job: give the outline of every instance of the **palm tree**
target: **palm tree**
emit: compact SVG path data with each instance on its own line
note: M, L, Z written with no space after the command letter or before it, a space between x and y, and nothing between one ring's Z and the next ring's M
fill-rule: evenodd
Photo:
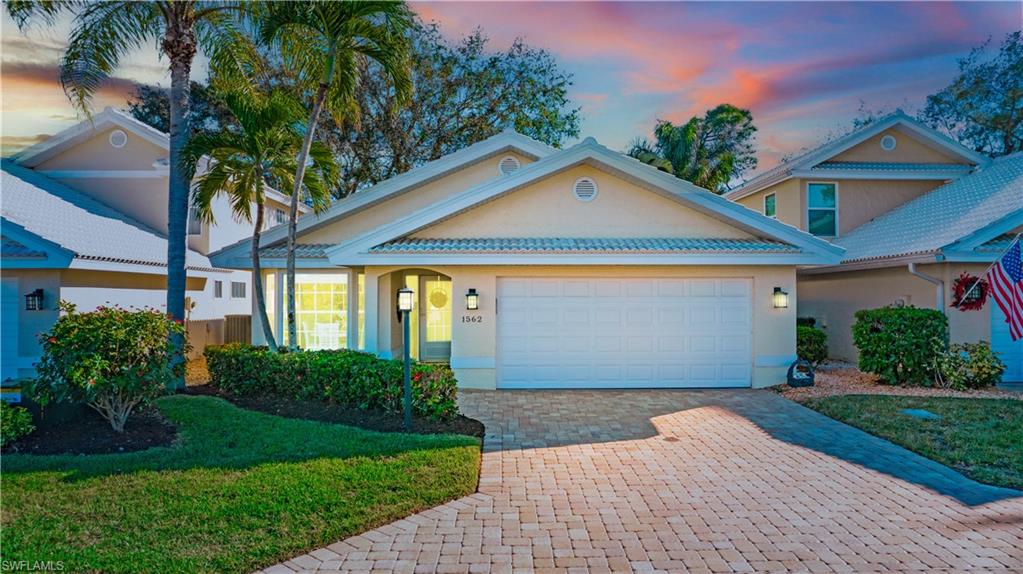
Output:
M189 138L189 75L196 52L201 48L222 80L236 86L245 85L246 65L255 61L253 49L238 27L241 15L251 10L254 5L243 1L162 0L150 2L100 0L91 2L48 0L18 0L6 3L8 13L22 29L36 17L51 25L62 11L74 11L73 28L61 63L60 78L63 88L74 106L82 113L89 115L92 96L106 78L116 70L122 58L154 40L168 61L171 74L169 144L170 168L168 202L167 311L175 319L183 321L185 317L186 253L189 183L192 177L181 161L181 153ZM177 361L183 361L183 341L178 341ZM183 385L183 374L177 384Z
M297 344L297 333L295 297L295 253L297 226L298 202L302 200L301 186L317 124L324 107L338 119L346 116L357 117L358 110L354 92L360 78L359 61L370 60L376 62L393 84L399 99L406 99L412 90L408 59L407 31L412 25L412 16L403 2L374 0L346 0L334 2L298 2L280 1L270 3L259 27L259 37L263 43L277 47L286 65L313 90L313 102L302 147L299 153L289 212L287 247L287 308L289 344L294 349Z
M261 235L264 226L265 190L268 180L290 188L296 169L298 151L303 141L300 124L306 112L297 100L281 91L274 91L268 97L258 98L248 94L228 93L223 96L224 104L237 121L239 128L195 135L184 149L183 157L190 172L205 157L208 162L207 168L193 183L193 205L200 219L213 222L212 201L219 194L227 194L236 215L254 224L252 238L253 283L260 324L267 342L272 350L278 349L267 313L259 251ZM336 185L338 170L330 150L318 141L310 147L311 168L304 171L303 187L307 190L315 206L324 207L330 202L330 186ZM254 203L256 208L254 223L251 208Z
M721 194L728 189L729 182L738 177L745 171L756 167L756 158L753 147L754 127L751 112L729 104L721 104L701 117L697 116L683 124L675 125L669 121L659 120L654 130L654 139L653 143L641 140L632 144L628 154L637 159L699 186Z

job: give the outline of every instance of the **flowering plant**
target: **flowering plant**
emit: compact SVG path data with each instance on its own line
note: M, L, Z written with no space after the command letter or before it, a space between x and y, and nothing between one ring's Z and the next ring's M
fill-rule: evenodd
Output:
M116 307L100 307L91 312L79 313L73 304L60 302L61 316L51 329L40 336L43 350L32 392L37 402L44 406L55 400L85 403L100 413L116 432L123 432L125 424L133 411L165 393L175 377L180 376L183 365L172 363L174 345L172 338L185 338L185 327L165 314L154 309L129 310Z

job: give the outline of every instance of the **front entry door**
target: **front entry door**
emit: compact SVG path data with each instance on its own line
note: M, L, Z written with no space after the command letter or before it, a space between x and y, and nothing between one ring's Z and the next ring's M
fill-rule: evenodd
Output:
M442 276L428 276L424 275L419 278L420 283L419 320L419 360L429 362L445 362L450 360L451 348L452 314L452 288L450 279Z

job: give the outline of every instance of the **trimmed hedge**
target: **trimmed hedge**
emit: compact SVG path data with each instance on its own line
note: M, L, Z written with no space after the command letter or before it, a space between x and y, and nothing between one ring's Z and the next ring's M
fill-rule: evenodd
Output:
M273 352L265 347L230 344L208 347L204 350L212 385L226 393L239 396L269 394L303 399L318 400L365 409L376 409L400 414L403 409L403 366L401 361L381 359L372 354L352 350L281 352ZM457 386L453 371L446 365L412 363L413 413L437 419L449 418L458 414L456 400Z
M879 375L884 383L896 385L929 385L933 382L936 360L946 350L948 340L947 319L940 311L910 307L889 307L860 310L855 313L856 320L852 328L854 342L859 351L859 369Z
M990 345L984 341L973 343L954 344L936 360L936 384L940 387L958 390L977 389L994 386L1000 381L1005 370L1006 366L991 349Z
M808 361L815 368L827 358L827 335L825 331L809 326L797 325L797 356L801 359Z
M0 447L5 446L13 442L22 437L32 433L35 429L32 416L25 408L11 405L4 401L0 401Z

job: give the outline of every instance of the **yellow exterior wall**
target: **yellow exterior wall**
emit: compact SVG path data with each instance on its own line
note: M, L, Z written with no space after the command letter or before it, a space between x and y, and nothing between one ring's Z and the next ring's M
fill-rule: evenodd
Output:
M427 238L479 237L698 237L746 238L749 234L719 220L703 214L662 196L588 165L583 165L558 173L415 233L412 237ZM598 193L593 200L586 202L576 199L573 193L574 182L581 177L589 177L597 183Z
M300 235L298 243L307 244L328 243L335 244L351 238L384 224L406 216L452 195L463 192L484 182L501 176L498 170L498 162L508 155L518 158L522 166L532 163L531 159L523 155L512 152L503 152L464 167L458 171L393 197L368 209L352 213L319 229Z
M970 163L944 150L937 149L924 144L914 136L895 128L891 128L834 156L826 161L843 162L898 162L921 163L952 163L965 164ZM891 135L896 138L897 144L895 150L885 151L880 144L880 140L886 135Z
M753 283L752 302L753 322L753 386L760 388L783 382L786 367L758 366L758 362L774 362L795 357L796 284L794 268L786 266L713 266L699 267L675 266L434 266L427 271L451 277L454 296L451 358L460 387L492 389L496 387L497 340L495 306L498 277L670 277L752 278ZM366 321L367 350L386 356L398 356L401 349L401 335L394 311L395 291L400 286L396 278L403 269L394 267L366 267L366 306L377 313L368 313ZM771 297L774 287L781 287L790 293L790 304L788 309L773 309ZM480 292L480 310L468 312L464 309L463 296L470 287ZM469 313L482 316L482 323L461 323L461 317ZM467 361L473 364L490 363L486 368L462 368L458 363Z
M776 196L776 218L783 223L805 230L804 216L805 210L805 195L802 191L801 179L791 178L736 201L742 205L759 213L764 214L764 198L773 192Z
M935 180L860 180L820 178L816 179L792 178L740 199L736 202L763 214L764 197L772 193L776 194L776 211L778 220L806 231L806 191L808 183L837 183L839 212L838 216L839 234L843 235L879 216L946 183Z
M944 184L944 181L882 180L839 180L838 185L838 198L839 212L838 216L839 234L843 235L881 215Z
M923 279L910 275L906 266L817 275L799 275L799 317L814 317L828 333L829 357L854 362L859 355L852 340L851 328L854 321L854 313L859 310L892 305L899 301L921 308L936 309L936 287ZM975 342L979 340L991 341L990 300L983 309L976 311L962 311L949 307L952 301L954 280L963 271L979 276L987 267L983 264L930 264L917 266L917 271L942 279L945 285L945 312L949 319L950 338L951 342Z
M120 148L115 148L109 142L109 134L119 128L113 127L97 133L89 139L71 147L33 168L40 171L51 170L149 170L154 169L153 164L157 159L168 159L168 151L126 130L122 130L127 134L127 144Z

